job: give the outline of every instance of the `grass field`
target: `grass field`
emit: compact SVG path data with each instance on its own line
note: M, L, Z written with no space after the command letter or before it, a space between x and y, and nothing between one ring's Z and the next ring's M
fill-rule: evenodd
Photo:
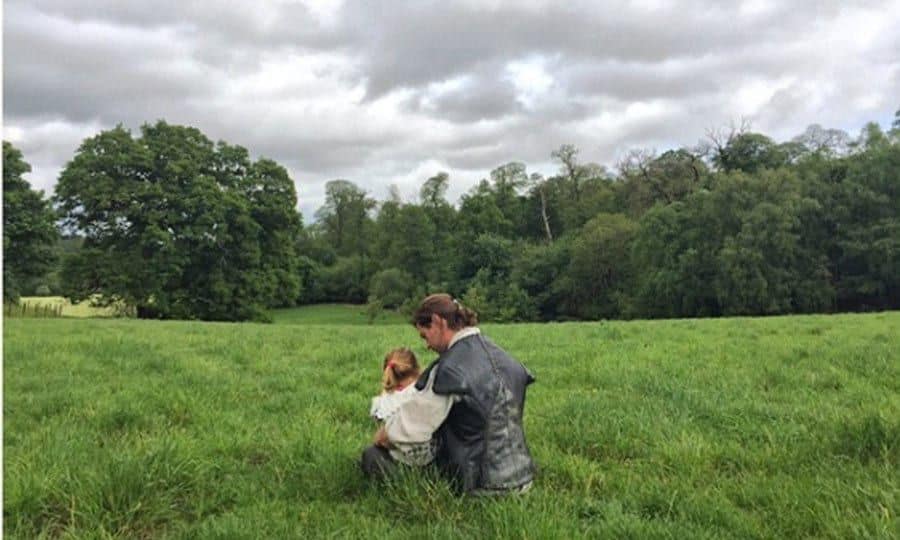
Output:
M369 399L377 390L381 357L388 348L410 344L425 362L432 360L409 325L224 324L127 320L17 319L4 321L4 530L6 538L283 538L287 537L388 538L897 538L900 525L900 313L739 319L486 326L484 331L530 367L539 381L529 389L525 421L529 443L539 468L535 488L524 497L490 500L454 497L434 475L408 476L388 486L369 485L360 475L357 460L375 427L367 415Z

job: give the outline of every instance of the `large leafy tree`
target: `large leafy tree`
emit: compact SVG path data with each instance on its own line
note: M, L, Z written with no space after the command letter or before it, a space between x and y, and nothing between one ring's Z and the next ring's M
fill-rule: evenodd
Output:
M551 157L560 163L560 170L558 175L548 180L544 187L557 192L548 196L547 189L544 193L544 207L552 200L550 214L558 214L562 225L560 232L575 231L600 212L615 212L612 182L605 168L593 163L582 164L577 160L578 148L569 144L564 144L551 153Z
M326 196L325 204L317 211L316 216L322 225L325 236L336 251L338 255L345 256L367 254L373 226L369 213L376 205L376 201L370 197L354 183L343 179L328 181L325 186Z
M643 217L633 248L633 263L637 273L633 307L637 314L655 316L715 316L725 314L765 314L823 310L830 307L833 295L825 259L802 241L801 234L808 229L805 222L821 208L817 201L803 196L798 176L786 170L763 172L755 176L735 172L717 177L715 190L699 190L681 202L653 208Z
M436 232L435 227L423 207L411 204L400 204L394 201L388 201L381 207L376 224L377 236L375 258L383 269L394 268L401 269L415 280L415 284L424 286L429 279L437 263L434 240Z
M4 302L15 302L32 281L43 276L49 271L56 258L54 248L58 235L55 223L55 215L40 191L34 191L22 176L31 171L30 165L24 161L22 153L7 141L3 141L3 292Z
M428 281L438 288L446 289L446 283L452 280L454 272L454 267L446 262L446 255L453 252L453 235L456 231L458 215L456 211L446 199L445 195L449 184L449 176L444 172L440 172L423 183L420 193L423 209L432 226L431 231L433 235L425 240L431 244L434 257L431 265L427 273Z
M633 150L619 163L620 181L617 185L619 205L627 209L630 215L639 217L656 203L669 204L681 200L701 186L708 176L708 169L700 156L689 150L683 148L678 150L668 151L657 157L651 150Z
M623 215L601 213L588 222L574 238L570 250L571 258L556 286L562 297L567 312L580 318L590 319L613 318L620 315L623 296L631 280L630 255L631 242L637 231L637 224Z
M713 161L720 170L727 172L738 170L750 173L754 173L765 168L774 169L786 164L789 156L785 147L777 144L770 138L760 133L744 132L731 137L724 146L719 148L713 157Z
M834 197L832 210L838 219L833 236L832 263L837 285L838 307L845 309L897 308L900 304L900 142L890 143L880 131L867 126L868 130L865 151L836 164L831 173Z
M55 194L68 226L84 237L83 248L63 265L63 289L72 299L105 302L120 300L137 307L139 315L166 318L195 318L209 320L265 319L264 308L293 301L299 292L293 239L301 223L295 210L296 194L285 170L270 160L251 161L245 149L222 142L215 144L195 128L170 125L162 121L141 127L141 137L137 138L120 126L85 140L60 177Z

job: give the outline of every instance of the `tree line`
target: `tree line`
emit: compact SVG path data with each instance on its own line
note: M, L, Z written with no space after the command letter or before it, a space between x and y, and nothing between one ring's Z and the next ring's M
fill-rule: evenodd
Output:
M30 169L19 151L4 141L4 301L40 286L79 301L125 302L144 317L263 321L270 307L327 302L367 303L373 308L408 309L427 292L448 291L479 312L485 321L593 320L607 318L700 317L897 309L900 305L900 110L888 130L870 122L857 137L813 124L794 139L780 143L743 125L708 131L699 145L657 153L646 149L630 150L613 170L579 160L578 148L564 144L550 154L560 168L555 175L529 174L525 163L511 162L497 167L453 205L445 198L451 178L442 171L423 181L416 201L404 201L395 189L381 202L349 179L327 182L325 202L308 226L296 210L297 193L285 169L269 159L251 160L245 148L211 141L196 128L159 123L142 126L139 138L120 126L86 139L61 173L52 199L32 190L21 176Z

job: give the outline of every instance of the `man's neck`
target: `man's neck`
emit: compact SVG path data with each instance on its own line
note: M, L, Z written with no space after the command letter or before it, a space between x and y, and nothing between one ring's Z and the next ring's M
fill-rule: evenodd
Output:
M450 339L448 344L447 349L448 350L459 341L467 337L474 335L480 334L480 329L476 327L464 327L454 333Z

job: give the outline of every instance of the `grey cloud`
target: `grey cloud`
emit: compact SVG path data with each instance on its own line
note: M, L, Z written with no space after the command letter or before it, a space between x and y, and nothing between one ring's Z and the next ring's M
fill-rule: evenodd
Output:
M897 33L874 35L864 55L842 57L841 41L817 34L854 18L861 5L809 0L781 5L756 14L743 15L733 5L697 0L655 10L594 2L490 3L441 1L391 4L347 0L329 23L320 20L298 1L230 2L227 8L212 9L207 2L153 2L33 0L4 3L4 125L22 131L21 147L36 169L33 178L45 178L64 165L82 137L121 122L133 129L156 118L197 126L211 138L227 140L285 164L296 179L303 209L319 198L323 181L344 176L375 192L425 163L438 161L472 179L507 161L548 164L550 152L564 142L581 147L583 160L610 164L629 147L668 147L694 144L707 128L722 125L745 113L734 97L747 81L781 88L764 103L752 106L754 128L778 136L793 136L811 122L857 131L866 120L891 119L900 90ZM509 63L541 60L552 84L525 101L509 77ZM264 69L274 60L315 54L329 57L309 68L308 78L283 80L277 70ZM888 1L864 4L897 20L899 11ZM628 106L638 102L653 105L649 114L628 116ZM463 80L461 87L447 90L450 80Z
M516 90L510 81L502 77L502 66L493 66L483 70L463 83L460 88L438 94L434 94L425 90L418 92L416 96L409 100L411 109L417 112L435 116L453 122L462 124L501 117L523 111L517 100Z
M795 4L754 20L739 19L733 7L725 8L717 2L694 2L694 9L670 8L645 13L619 6L590 3L553 3L535 11L521 8L475 9L447 2L419 2L385 9L379 4L367 2L347 2L347 34L361 33L368 46L362 53L370 94L376 97L396 88L421 86L430 82L466 72L478 64L488 61L512 60L534 54L561 55L568 60L619 60L650 63L672 58L697 57L796 35L797 27L791 23L801 18L805 21L809 14ZM809 2L821 17L833 12L838 7Z
M152 2L123 2L119 0L94 0L90 2L73 2L66 0L31 0L6 2L7 9L27 6L31 9L77 23L102 22L121 27L138 29L157 28L178 28L191 35L200 43L209 40L211 45L224 45L226 50L254 48L269 49L274 46L289 46L313 48L334 47L341 38L335 30L323 27L303 3L290 1L276 2L240 1L219 5L197 0L191 1L167 0Z
M4 62L4 94L7 111L13 115L57 115L77 122L96 118L112 123L134 119L146 111L156 115L166 112L169 103L178 103L190 98L208 96L215 87L214 81L205 78L203 72L186 62L171 62L172 57L178 59L183 51L164 34L144 31L125 33L111 29L102 36L92 33L96 28L74 25L36 13L15 11L7 16L22 17L19 23L5 28L5 48L11 60Z

